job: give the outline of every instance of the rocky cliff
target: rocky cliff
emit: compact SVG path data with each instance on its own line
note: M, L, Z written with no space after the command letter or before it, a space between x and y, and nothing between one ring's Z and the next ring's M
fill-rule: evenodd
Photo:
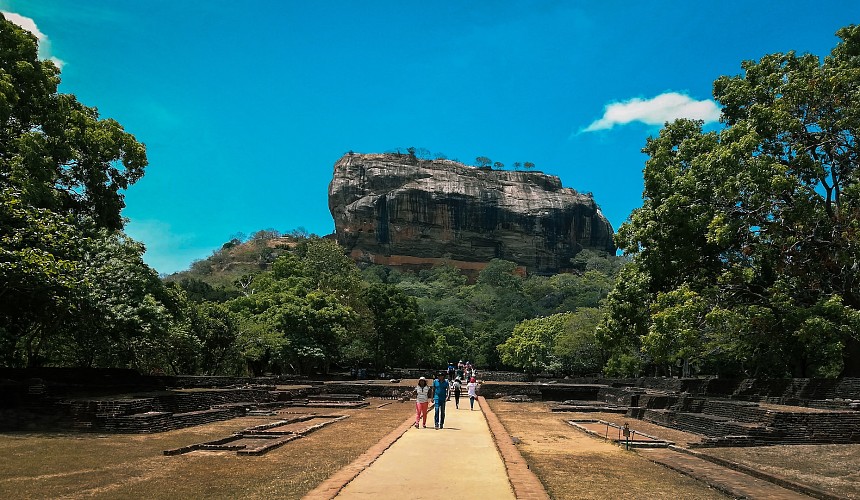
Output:
M406 155L388 154L347 154L335 163L333 178L329 187L329 206L335 222L336 239L358 260L394 265L429 264L447 261L464 268L477 269L493 258L512 260L532 272L545 273L558 272L569 267L570 258L583 248L614 252L613 229L591 197L563 187L559 178L538 172L507 171L479 169L448 160L421 160Z

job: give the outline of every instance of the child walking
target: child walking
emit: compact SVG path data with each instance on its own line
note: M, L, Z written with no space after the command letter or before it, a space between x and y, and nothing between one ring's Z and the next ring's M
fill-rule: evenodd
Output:
M478 385L474 377L470 379L470 380L467 386L469 398L470 398L470 410L474 410L474 403L477 397L477 391Z

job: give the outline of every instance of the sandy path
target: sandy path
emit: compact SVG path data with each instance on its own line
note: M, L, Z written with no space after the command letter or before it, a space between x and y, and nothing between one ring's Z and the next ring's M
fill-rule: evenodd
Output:
M414 499L433 498L491 498L498 500L514 498L504 464L498 452L484 417L477 404L474 412L468 409L468 399L461 400L460 409L455 409L453 401L448 403L444 429L436 430L432 427L433 410L429 411L428 428L411 428L373 463L343 489L337 498L410 498Z

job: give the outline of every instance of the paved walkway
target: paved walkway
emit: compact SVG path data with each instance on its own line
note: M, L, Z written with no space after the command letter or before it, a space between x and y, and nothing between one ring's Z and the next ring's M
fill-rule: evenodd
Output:
M495 500L513 499L514 495L510 485L504 463L497 450L491 433L477 402L474 411L469 410L468 398L461 399L460 410L455 408L453 400L448 403L444 429L437 430L433 428L433 409L429 411L428 428L411 428L376 460L341 490L337 498L349 499L358 498L390 499L457 498L491 498Z
M754 499L807 500L811 497L802 494L782 487L767 481L753 477L747 474L727 468L697 457L663 448L654 449L640 449L636 452L650 460L710 484L735 497Z

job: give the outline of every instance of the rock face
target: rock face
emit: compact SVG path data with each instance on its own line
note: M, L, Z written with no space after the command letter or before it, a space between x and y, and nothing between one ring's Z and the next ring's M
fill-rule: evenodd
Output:
M562 186L559 178L538 172L490 170L471 167L449 160L422 160L400 154L347 154L335 163L333 178L329 187L329 207L334 219L336 239L358 260L393 265L429 265L447 261L462 268L477 270L494 257L514 261L531 272L554 273L570 267L570 259L583 248L596 249L614 253L613 229L592 198Z

